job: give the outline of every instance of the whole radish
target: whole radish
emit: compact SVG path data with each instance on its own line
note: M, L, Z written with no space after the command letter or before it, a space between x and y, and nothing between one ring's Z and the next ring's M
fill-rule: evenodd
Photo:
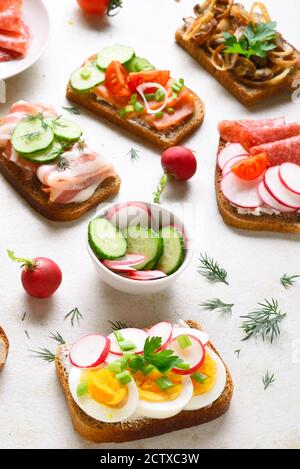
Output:
M48 298L53 295L60 285L62 281L62 273L58 265L53 261L44 257L37 257L31 260L26 258L17 258L12 251L8 250L8 255L13 261L22 263L21 281L24 289L31 296L37 298Z
M154 203L160 203L160 196L165 189L166 185L171 179L175 179L178 181L186 181L190 179L196 172L197 168L197 161L195 156L193 152L189 149L185 147L176 146L170 148L163 152L161 159L161 163L164 171L164 174L161 179L159 185L154 193Z

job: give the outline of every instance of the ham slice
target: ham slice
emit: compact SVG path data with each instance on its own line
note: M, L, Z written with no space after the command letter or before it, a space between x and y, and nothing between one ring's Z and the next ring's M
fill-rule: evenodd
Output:
M23 4L23 0L0 0L0 30L4 30L8 31L17 32L21 29L21 17Z

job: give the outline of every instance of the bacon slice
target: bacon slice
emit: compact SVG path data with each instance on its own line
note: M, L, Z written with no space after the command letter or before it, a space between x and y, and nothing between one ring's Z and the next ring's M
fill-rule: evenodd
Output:
M23 4L23 0L0 0L0 30L4 30L8 31L17 32L21 29L21 17Z

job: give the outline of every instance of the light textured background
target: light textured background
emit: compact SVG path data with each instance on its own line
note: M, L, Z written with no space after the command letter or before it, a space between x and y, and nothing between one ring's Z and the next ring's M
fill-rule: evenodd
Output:
M60 106L65 104L64 93L68 76L87 56L112 43L129 44L158 67L171 69L176 77L184 76L187 84L204 99L207 108L205 125L186 143L197 152L199 167L197 175L186 187L175 184L166 191L162 202L168 207L177 202L185 203L185 211L193 222L195 256L191 265L172 289L146 298L125 295L112 290L99 280L87 255L83 241L88 216L72 224L50 223L32 210L1 177L0 184L0 212L1 224L0 247L1 322L10 338L11 346L9 359L0 380L0 447L37 448L85 448L102 447L84 441L74 433L61 389L57 382L53 366L30 356L29 348L46 347L54 350L55 344L49 337L49 331L58 330L69 342L86 333L97 331L108 332L107 320L122 320L142 327L163 319L192 318L201 321L231 369L235 385L235 392L230 411L218 421L201 426L147 440L125 444L123 448L300 448L299 398L300 376L300 338L299 297L300 283L286 292L278 280L285 273L300 273L299 257L300 246L298 237L233 231L223 224L217 210L213 183L217 142L217 123L221 118L259 118L286 115L289 120L298 119L300 106L292 103L290 96L284 95L249 111L242 106L174 43L174 33L182 18L190 14L196 0L124 0L124 10L114 19L91 23L84 19L77 8L75 0L47 0L52 22L52 32L49 46L41 60L27 72L7 82L7 105L1 105L1 114L5 114L9 105L20 99L46 101ZM123 183L119 199L152 199L152 192L161 175L159 151L83 111L77 119L104 154L110 156L122 177ZM56 295L50 301L38 301L25 296L19 283L19 268L6 258L5 248L14 249L20 255L34 256L41 255L54 258L63 269L64 281ZM283 311L289 314L281 326L282 336L271 345L259 339L241 343L240 315L250 313L260 300L276 297ZM295 0L277 1L265 0L273 18L278 20L279 28L293 44L300 46L299 27L300 3ZM230 286L209 283L197 273L198 255L206 250L228 269ZM235 304L233 316L201 311L198 303L216 296ZM64 321L64 315L77 305L85 318L77 328ZM267 368L275 372L277 379L273 386L264 392L261 379ZM126 154L132 146L140 151L140 159L132 164ZM233 351L240 348L242 352L238 361ZM26 310L27 316L23 323L20 319ZM25 328L30 333L30 341L25 334Z

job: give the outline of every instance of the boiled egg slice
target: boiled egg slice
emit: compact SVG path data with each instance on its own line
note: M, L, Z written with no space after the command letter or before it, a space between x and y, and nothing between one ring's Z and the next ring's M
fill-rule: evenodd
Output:
M131 382L126 385L126 397L124 401L115 406L106 405L91 398L89 394L87 394L81 397L78 397L77 392L78 385L82 382L82 376L83 370L78 368L72 367L69 376L69 388L73 398L77 404L86 414L95 419L102 422L114 423L115 422L121 422L129 418L136 411L139 401L139 395L137 387L133 379Z
M206 358L202 366L199 371L204 374L206 369L208 370L212 370L212 375L208 375L207 383L204 380L203 386L195 383L195 389L189 402L185 405L184 410L188 410L190 411L200 409L209 405L210 405L219 398L225 388L227 379L225 366L219 357L210 347L206 346L205 349ZM201 392L198 395L196 388Z

